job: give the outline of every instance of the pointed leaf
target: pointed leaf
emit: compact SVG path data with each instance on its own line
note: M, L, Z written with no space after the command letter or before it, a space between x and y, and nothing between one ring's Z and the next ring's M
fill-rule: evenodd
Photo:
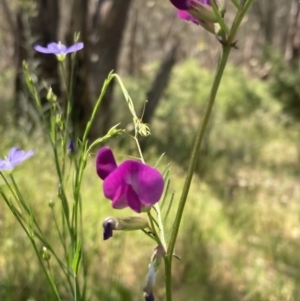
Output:
M74 275L77 275L80 264L81 258L81 243L80 241L77 243L76 252L73 259L72 266L73 271Z

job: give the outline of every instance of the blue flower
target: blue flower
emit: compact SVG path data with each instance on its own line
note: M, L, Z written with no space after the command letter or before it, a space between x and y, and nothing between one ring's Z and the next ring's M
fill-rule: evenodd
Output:
M10 151L7 158L4 159L0 159L0 171L5 170L11 170L17 165L18 165L29 158L34 154L33 150L30 150L27 152L24 151L19 149L20 148L13 147Z
M84 44L82 42L76 43L73 45L69 47L67 47L63 44L59 42L60 43L56 43L54 42L49 44L48 43L47 47L43 47L39 45L35 45L34 48L36 51L47 54L63 55L67 55L65 54L76 52L80 50L84 47Z
M67 47L63 44L59 42L60 43L56 43L55 42L48 44L47 47L43 47L39 45L35 45L34 48L36 51L47 54L55 54L57 58L58 61L63 62L65 59L67 54L79 51L80 50L84 47L84 44L82 42L76 43L73 45L69 47Z

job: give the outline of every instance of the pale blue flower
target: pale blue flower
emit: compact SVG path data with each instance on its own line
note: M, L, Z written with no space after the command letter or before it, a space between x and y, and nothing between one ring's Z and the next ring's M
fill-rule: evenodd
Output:
M67 55L65 54L76 52L80 50L84 47L84 44L82 42L76 43L73 45L69 47L67 47L63 44L59 42L60 43L56 43L54 42L49 44L48 43L47 47L43 47L39 45L35 45L34 48L36 51L47 54L63 55Z
M0 159L0 171L5 170L11 170L17 165L18 165L29 158L34 154L33 150L30 150L27 152L24 151L19 149L20 148L13 147L10 151L7 158L4 159Z

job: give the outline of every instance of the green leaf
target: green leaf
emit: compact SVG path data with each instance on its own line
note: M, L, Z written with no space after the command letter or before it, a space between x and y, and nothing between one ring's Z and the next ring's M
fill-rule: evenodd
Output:
M30 213L29 226L29 233L32 239L34 238L34 219L32 210L30 205L29 211L30 209Z
M181 257L177 255L174 253L171 255L180 261L182 261Z
M170 186L170 179L168 179L166 184L165 186L165 190L162 202L161 203L161 210L163 210L164 205L167 198L168 193Z
M73 271L74 275L77 275L81 260L81 250L82 246L80 241L78 241L76 249L76 252L73 259L72 266Z
M154 164L154 168L157 168L163 157L164 157L165 153L162 153L160 157L158 159L155 165Z
M167 219L171 209L173 202L175 193L173 192L170 199L168 208L163 220L163 223L166 223Z

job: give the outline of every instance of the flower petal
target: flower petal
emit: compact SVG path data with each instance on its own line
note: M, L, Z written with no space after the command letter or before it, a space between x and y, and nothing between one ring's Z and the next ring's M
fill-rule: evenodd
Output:
M96 170L99 177L103 180L112 172L117 168L117 165L114 157L112 152L110 148L104 147L99 150L96 159Z
M26 152L15 147L13 147L10 151L8 156L8 160L11 164L13 166L17 165L21 163L26 160L34 154L35 153L31 150L27 152Z
M151 206L159 201L163 192L164 186L164 181L162 176L160 172L154 168L148 165L139 162L133 161L138 167L135 172L137 172L136 179L139 183L135 184L139 187L139 191L136 191L139 198L142 204L146 206Z
M137 195L141 203L146 206L150 206L158 202L162 194L164 185L164 181L162 176L159 171L152 167L148 165L142 163L138 161L130 160L126 160L114 171L106 178L104 184L104 188L108 189L108 186L113 195L113 189L115 190L121 185L131 185L133 189Z
M3 170L12 170L13 168L13 167L10 163L10 162L6 160L0 159L0 171Z
M199 25L199 21L193 16L191 14L184 10L178 10L177 12L177 16L181 19L187 21L191 21L196 24Z
M126 194L127 203L129 207L133 210L138 213L141 213L142 205L137 194L136 193L133 189L131 185L127 185Z
M39 45L35 45L34 48L35 50L41 53L49 54L54 52L52 52L52 51L45 47L43 47Z
M53 54L65 54L66 52L67 47L64 44L60 43L56 43L54 42L49 44L48 43L47 47L51 52Z
M81 42L80 42L78 43L77 43L71 46L66 49L65 54L71 53L74 52L81 50L84 46L85 45Z
M190 8L189 0L170 0L171 2L177 9L186 10Z
M127 207L128 205L126 197L126 190L127 186L125 185L120 185L116 190L111 193L112 197L110 197L106 194L108 191L106 187L106 191L104 188L104 194L107 198L112 200L112 207L116 209L122 209Z

